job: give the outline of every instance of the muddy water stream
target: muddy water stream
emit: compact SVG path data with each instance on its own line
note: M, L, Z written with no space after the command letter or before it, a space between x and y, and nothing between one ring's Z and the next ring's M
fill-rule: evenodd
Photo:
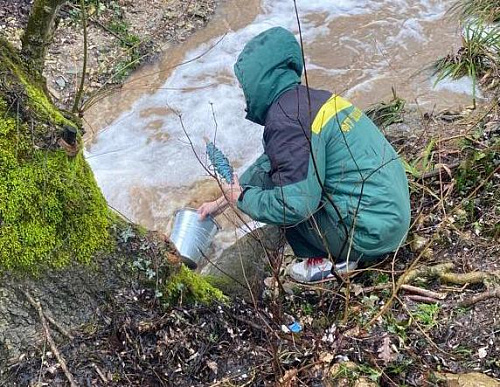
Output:
M203 137L214 138L240 172L260 154L262 128L245 120L243 95L232 72L233 63L246 42L261 31L273 26L282 26L298 32L292 0L227 0L221 2L218 13L209 24L184 43L167 50L164 58L154 65L146 66L137 71L120 90L96 103L85 116L89 126L86 156L109 203L132 220L152 229L167 231L174 210L184 206L195 206L218 195L218 189L199 163L181 125L179 114L196 152L205 163ZM401 97L425 110L455 108L469 104L471 85L469 81L443 83L434 89L430 71L426 69L434 60L457 48L460 42L457 23L445 14L451 2L428 0L384 0L380 1L346 0L298 0L310 86L342 94L363 108L378 101L390 99L392 86ZM234 239L235 228L230 225L234 219L218 218L225 231L219 234L214 247L219 250Z

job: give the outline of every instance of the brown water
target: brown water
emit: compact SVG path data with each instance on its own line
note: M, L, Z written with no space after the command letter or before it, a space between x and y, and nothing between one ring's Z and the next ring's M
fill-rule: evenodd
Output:
M292 0L229 0L222 3L217 14L207 27L199 31L183 44L169 48L161 60L138 70L120 90L96 103L85 115L90 130L87 139L87 156L109 203L134 221L154 229L167 230L173 211L186 205L196 207L205 200L216 198L219 192L217 185L209 179L194 155L194 148L204 163L203 136L213 138L217 131L217 142L240 172L261 152L261 128L244 120L244 99L232 73L232 65L245 42L266 28L281 25L297 32ZM436 1L299 1L309 82L311 87L327 89L345 96L363 108L382 100L389 100L394 86L398 95L424 110L456 108L470 104L470 86L467 82L449 83L439 90L434 90L428 66L436 59L457 48L461 44L456 22L443 14L450 2ZM222 247L234 239L235 228L228 225L234 220L220 219L225 231L215 245ZM191 147L183 130L178 114L182 115L184 127L193 143Z

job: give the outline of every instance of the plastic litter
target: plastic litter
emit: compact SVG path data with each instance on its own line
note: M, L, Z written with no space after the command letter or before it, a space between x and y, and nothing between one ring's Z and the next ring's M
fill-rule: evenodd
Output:
M301 324L295 321L296 322L294 322L288 326L288 328L290 331L294 333L298 333L302 331L302 327Z

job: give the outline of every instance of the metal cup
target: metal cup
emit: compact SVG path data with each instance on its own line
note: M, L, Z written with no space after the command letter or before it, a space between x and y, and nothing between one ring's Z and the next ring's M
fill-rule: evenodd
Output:
M170 238L174 245L186 264L191 268L196 268L199 262L209 246L220 227L212 216L208 216L202 220L196 210L191 208L184 208L176 212L172 232Z

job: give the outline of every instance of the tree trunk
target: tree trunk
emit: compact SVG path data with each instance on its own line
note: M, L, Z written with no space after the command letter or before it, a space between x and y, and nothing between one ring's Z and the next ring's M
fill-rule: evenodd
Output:
M36 271L40 266L60 268L74 261L86 263L91 261L94 254L110 244L108 229L111 218L106 202L83 155L79 123L56 108L43 90L44 82L34 77L35 70L20 59L17 51L0 37L0 273L4 270ZM63 141L77 131L77 139L72 145Z
M81 150L81 138L78 134L74 152L70 154L60 143L68 129L79 130L79 124L58 110L46 95L33 67L22 61L13 46L0 37L0 386L2 382L4 366L28 349L33 349L42 338L38 315L27 301L23 291L28 291L52 317L66 327L71 327L87 321L103 298L121 286L126 286L130 278L125 257L109 253L96 258L98 251L112 251L114 245L109 234L111 215ZM28 32L25 38L25 48L31 47L41 64L41 51L34 47L35 34ZM43 24L48 27L48 12L34 9L31 19L38 13L45 13ZM53 6L57 2L37 1L35 7L49 4ZM54 14L56 8L52 7L50 13ZM31 20L31 32L35 28ZM90 266L79 263L94 263ZM38 273L34 278L30 273Z
M30 65L34 69L40 74L43 72L45 57L53 36L54 28L54 22L57 14L61 6L67 0L35 0L31 10L29 20L22 39L22 56Z
M16 363L20 355L37 352L37 348L44 340L40 319L36 311L26 298L22 291L28 291L35 299L41 303L44 312L69 331L92 320L98 307L114 297L118 290L131 287L134 282L131 275L129 258L117 254L96 259L95 266L73 265L61 271L48 271L36 278L13 276L8 274L0 275L0 385L5 385L3 378L9 364ZM53 330L54 338L58 341L66 339Z

